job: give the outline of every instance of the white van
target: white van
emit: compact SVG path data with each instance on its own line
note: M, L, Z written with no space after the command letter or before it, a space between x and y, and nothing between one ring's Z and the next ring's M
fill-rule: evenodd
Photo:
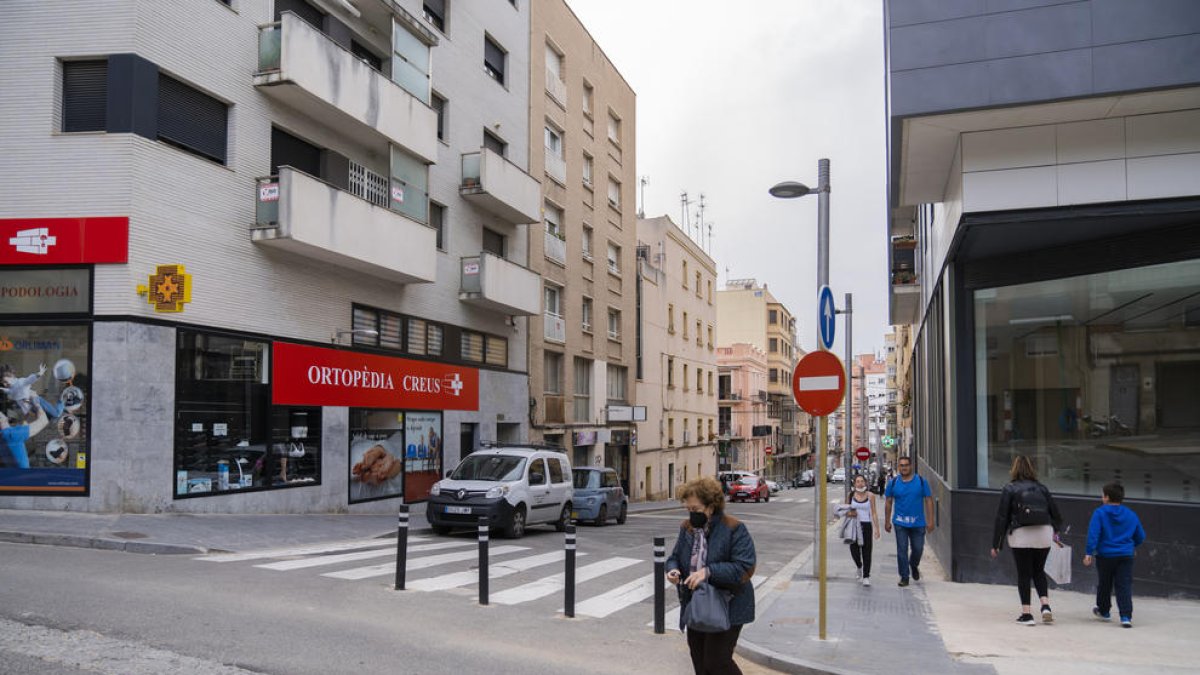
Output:
M528 525L548 523L563 531L571 518L573 494L572 473L568 458L561 450L529 446L487 447L466 456L453 471L432 487L427 505L427 520L435 533L444 534L456 527L475 527L485 515L492 527L501 528L505 537L520 538Z

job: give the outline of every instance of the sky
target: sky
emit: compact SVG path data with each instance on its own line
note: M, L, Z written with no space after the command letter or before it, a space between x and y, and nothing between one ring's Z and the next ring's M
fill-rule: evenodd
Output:
M727 279L755 278L796 315L802 349L817 349L817 196L788 200L772 198L767 189L782 180L794 180L816 188L818 159L830 159L830 285L839 308L846 292L853 293L854 353L882 350L888 327L887 308L885 98L882 0L566 0L637 95L637 174L648 177L643 205L647 218L667 214L678 224L683 218L680 194L685 190L693 201L705 194L704 221L714 226L710 253L716 261L721 289ZM840 354L844 347L844 325L839 319L834 350Z

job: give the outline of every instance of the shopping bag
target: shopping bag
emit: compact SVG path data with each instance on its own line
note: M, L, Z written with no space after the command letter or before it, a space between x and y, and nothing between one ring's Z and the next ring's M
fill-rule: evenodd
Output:
M690 631L709 633L717 633L726 631L730 629L729 609L730 596L728 592L716 588L706 582L701 582L692 592L691 600L684 609L683 622Z
M1072 546L1055 543L1051 545L1044 569L1047 575L1059 585L1071 584L1072 562Z

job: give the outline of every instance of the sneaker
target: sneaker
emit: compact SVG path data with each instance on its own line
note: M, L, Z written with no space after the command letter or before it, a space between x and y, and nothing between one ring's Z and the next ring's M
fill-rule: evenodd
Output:
M1032 626L1037 625L1032 614L1024 613L1017 618L1016 623L1023 625Z
M920 581L921 576L918 567L915 565L911 566L911 571L912 579Z
M862 585L865 587L870 587L871 583L869 577L864 577L862 580Z
M863 568L859 567L856 572L856 579L862 579L863 577Z
M1094 616L1103 621L1110 621L1112 616L1107 612L1103 612L1097 607L1093 607L1092 612Z
M900 587L905 587L909 585L909 579L907 578L901 578L897 585Z
M1040 610L1042 619L1042 622L1048 624L1053 622L1053 616L1051 608L1049 605L1042 605Z
M1120 621L1123 628L1132 628L1132 622L1130 617L1121 617Z

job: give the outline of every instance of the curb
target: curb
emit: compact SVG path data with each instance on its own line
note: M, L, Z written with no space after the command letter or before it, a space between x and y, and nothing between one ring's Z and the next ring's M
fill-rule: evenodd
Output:
M211 552L209 549L195 546L115 539L64 534L0 531L0 542L83 548L120 551L132 553L159 555L192 554L205 554Z

